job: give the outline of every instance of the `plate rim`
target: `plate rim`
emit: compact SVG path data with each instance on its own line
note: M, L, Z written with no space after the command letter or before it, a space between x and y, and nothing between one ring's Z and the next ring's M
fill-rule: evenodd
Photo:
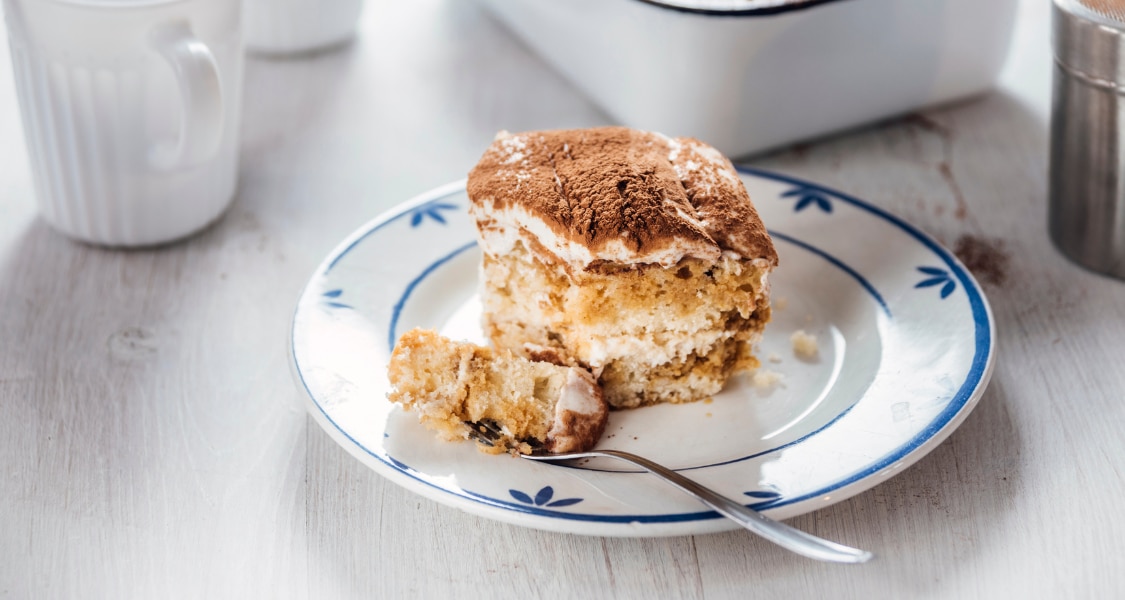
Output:
M334 441L378 474L412 492L478 516L542 530L602 536L646 537L706 533L738 528L713 511L627 517L574 514L507 503L463 489L448 490L413 474L418 472L404 464L393 465L359 442L332 419L315 397L301 373L295 338L301 308L311 287L330 272L338 261L367 237L392 222L411 214L412 209L465 190L465 178L436 187L389 208L350 233L320 262L298 294L289 333L289 363L296 385L304 391L307 410ZM996 361L996 324L992 308L978 281L952 252L927 233L891 213L858 198L811 181L763 169L736 165L740 174L818 190L889 222L944 260L969 297L975 340L974 356L964 380L948 405L908 440L860 470L811 493L750 506L780 519L815 511L878 486L919 461L949 437L975 408L990 382Z
M840 1L841 0L800 0L788 2L779 2L762 6L747 8L697 6L672 0L637 0L640 2L657 8L675 12L708 17L746 18L775 16L797 11L807 10L816 7Z

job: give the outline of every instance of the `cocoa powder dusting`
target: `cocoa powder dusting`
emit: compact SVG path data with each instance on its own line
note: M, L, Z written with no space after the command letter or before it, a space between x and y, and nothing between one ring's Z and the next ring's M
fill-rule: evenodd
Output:
M968 211L968 205L959 184L953 174L952 169L948 161L942 161L938 166L939 172L948 185L954 197L955 203L955 208L954 215L956 219L963 221L967 217Z
M1004 248L1003 240L989 239L972 235L962 235L957 240L954 249L954 253L961 262L982 282L1001 286L1007 278L1010 255Z
M584 245L593 252L622 247L640 256L671 247L685 247L687 255L715 260L723 250L732 250L747 258L765 258L775 265L777 258L772 243L731 163L712 148L690 138L669 139L661 135L619 127L572 130L538 131L498 136L468 176L469 201L490 211L519 207L543 221L557 235Z

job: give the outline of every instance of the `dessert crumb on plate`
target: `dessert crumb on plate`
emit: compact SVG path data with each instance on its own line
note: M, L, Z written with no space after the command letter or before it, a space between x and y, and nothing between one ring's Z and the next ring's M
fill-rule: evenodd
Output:
M752 382L755 387L760 389L773 387L782 384L783 376L778 372L762 369L758 369L754 374L752 378Z
M794 353L800 357L810 359L816 357L818 353L818 345L817 338L814 334L810 334L801 329L794 331L790 338Z

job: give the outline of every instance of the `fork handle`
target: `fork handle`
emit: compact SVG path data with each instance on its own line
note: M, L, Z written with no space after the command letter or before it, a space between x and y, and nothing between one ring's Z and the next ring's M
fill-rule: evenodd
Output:
M584 455L610 457L634 464L657 476L697 499L704 504L759 536L800 555L817 560L842 563L864 563L874 557L872 553L833 542L817 537L770 518L736 502L670 469L639 456L626 452L614 450L597 450L584 453Z

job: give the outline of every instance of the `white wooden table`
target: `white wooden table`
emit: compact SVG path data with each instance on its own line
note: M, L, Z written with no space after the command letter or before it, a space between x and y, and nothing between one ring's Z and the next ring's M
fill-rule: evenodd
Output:
M889 209L956 248L985 286L999 323L999 361L991 385L973 415L941 447L901 475L852 499L791 521L797 527L879 553L878 561L864 566L824 565L794 556L744 532L662 539L608 539L551 534L482 520L413 495L385 481L340 449L308 416L287 367L286 332L298 291L319 260L345 235L379 212L417 193L464 176L496 130L599 125L608 119L477 9L453 0L370 1L358 41L340 51L297 61L253 59L248 63L240 190L233 208L217 226L184 243L152 251L108 251L69 242L37 220L6 49L0 50L0 598L674 597L707 598L873 597L896 598L1122 597L1125 579L1125 284L1081 271L1055 252L1046 234L1046 155L1050 67L1048 2L1024 1L1010 63L998 92L754 160L750 164L821 182Z

